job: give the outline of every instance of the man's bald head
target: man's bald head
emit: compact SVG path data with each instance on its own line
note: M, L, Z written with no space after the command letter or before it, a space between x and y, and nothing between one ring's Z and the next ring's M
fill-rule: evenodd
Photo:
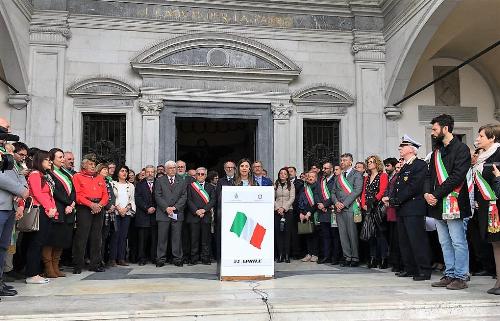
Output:
M4 118L0 117L0 127L4 127L9 133L10 131L10 123Z

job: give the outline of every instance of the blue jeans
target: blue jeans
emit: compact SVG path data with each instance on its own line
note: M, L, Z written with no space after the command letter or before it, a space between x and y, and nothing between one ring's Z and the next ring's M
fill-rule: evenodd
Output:
M465 280L468 278L469 268L469 256L468 245L463 220L461 219L456 219L452 220L448 220L444 221L440 220L436 220L436 224L439 240L443 253L446 268L444 274L447 277Z
M15 212L12 210L0 210L0 279L2 278L3 274L5 260L7 251L10 244L12 233L13 228L15 223Z
M115 218L116 222L115 223L115 229L112 235L110 245L110 260L115 260L124 261L126 256L127 238L131 217L127 215L123 217L116 215Z

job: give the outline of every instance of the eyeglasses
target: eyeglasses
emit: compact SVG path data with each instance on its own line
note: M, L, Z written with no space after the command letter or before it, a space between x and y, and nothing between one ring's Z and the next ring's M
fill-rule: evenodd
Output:
M15 154L16 154L23 158L25 158L29 155L23 153L19 153L15 152Z
M184 168L186 167L182 165L178 165L180 166L177 166L177 168Z
M203 173L196 173L197 176L204 176L207 174Z
M376 163L372 160L368 160L370 161L367 161L367 164Z
M52 162L49 158L44 158L44 161L47 161Z

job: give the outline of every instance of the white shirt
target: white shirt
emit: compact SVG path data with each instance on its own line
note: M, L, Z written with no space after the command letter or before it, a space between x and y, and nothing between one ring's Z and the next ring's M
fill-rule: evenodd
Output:
M116 183L115 186L117 191L116 200L116 205L122 208L126 207L129 203L129 197L127 192L128 188L128 184Z

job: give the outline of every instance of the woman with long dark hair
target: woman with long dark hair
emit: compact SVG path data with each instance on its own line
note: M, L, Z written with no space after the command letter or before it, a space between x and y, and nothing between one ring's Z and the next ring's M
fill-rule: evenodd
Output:
M75 220L75 207L76 193L72 181L72 175L62 166L64 162L64 152L58 148L54 148L49 151L49 158L52 163L52 170L48 172L54 183L53 194L58 214L58 218L54 219L48 239L47 245L44 249L43 256L43 261L52 262L53 269L49 269L47 277L65 277L66 275L60 271L59 266L60 259L63 249L69 248L72 244L73 228ZM50 267L49 262L45 266Z
M234 185L237 186L252 186L259 185L255 182L251 169L251 163L249 159L245 158L239 161L236 167Z
M34 206L39 208L39 230L24 234L28 238L26 265L25 271L27 284L47 284L49 280L40 276L40 262L42 258L42 248L44 253L43 258L46 274L53 272L52 257L52 249L49 247L44 247L47 243L47 239L50 234L53 221L60 219L52 193L54 186L54 182L49 174L48 174L52 167L52 163L49 158L49 153L43 150L39 150L33 155L32 166L32 170L28 178L28 183L31 197Z
M126 252L126 242L131 218L135 213L136 208L135 201L135 189L134 184L128 181L129 175L129 167L122 165L117 167L115 172L113 175L113 180L112 184L115 197L116 197L115 206L116 218L114 235L112 235L110 247L110 265L115 266L116 264L124 266L128 266L125 260Z
M287 168L281 168L278 173L278 178L275 182L274 186L275 190L275 201L274 205L275 215L275 236L277 241L278 255L277 263L285 262L290 263L290 249L292 233L291 235L292 228L291 225L295 223L293 219L293 208L292 206L295 199L295 186L290 182L288 170Z

